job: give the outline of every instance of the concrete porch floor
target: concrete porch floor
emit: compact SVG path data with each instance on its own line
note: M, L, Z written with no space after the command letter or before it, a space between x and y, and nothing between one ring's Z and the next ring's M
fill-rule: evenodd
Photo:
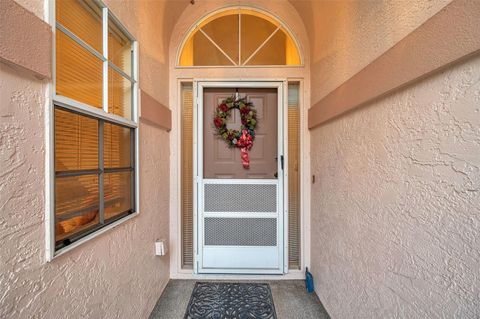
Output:
M300 319L329 319L329 316L316 294L308 294L305 289L304 281L296 280L290 280L286 281L266 281L270 286L278 319L289 319L293 318ZM170 280L170 281L159 299L150 316L150 319L182 319L185 314L196 280Z

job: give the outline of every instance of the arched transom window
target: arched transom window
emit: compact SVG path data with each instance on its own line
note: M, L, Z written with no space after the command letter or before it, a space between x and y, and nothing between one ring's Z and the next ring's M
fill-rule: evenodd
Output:
M239 67L246 66L276 65L280 66L285 65L293 66L302 64L297 44L283 24L273 17L255 10L242 8L243 9L232 9L217 13L205 19L195 26L186 38L180 51L178 63L179 66L235 66Z

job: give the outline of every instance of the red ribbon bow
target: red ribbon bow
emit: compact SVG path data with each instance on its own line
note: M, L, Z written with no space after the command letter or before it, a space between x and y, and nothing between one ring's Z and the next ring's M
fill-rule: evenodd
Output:
M246 129L242 130L242 134L237 143L237 148L238 146L241 150L241 154L242 162L243 167L247 169L249 168L250 161L249 160L248 152L251 148L253 145L253 138L251 134Z

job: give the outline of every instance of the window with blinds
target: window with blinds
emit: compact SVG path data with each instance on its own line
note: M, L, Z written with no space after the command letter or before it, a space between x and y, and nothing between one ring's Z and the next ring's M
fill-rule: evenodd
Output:
M82 238L135 212L137 204L135 200L135 183L136 165L135 161L137 125L136 115L136 77L134 65L136 55L134 39L110 12L108 8L100 6L96 0L56 0L55 5L56 33L55 38L55 86L53 119L54 161L55 179L53 185L54 202L53 215L54 224L55 252L66 247Z
M301 265L301 242L300 193L300 119L299 94L300 82L289 82L288 85L288 170L289 174L288 183L288 232L289 236L288 240L289 244L288 246L289 266L290 269L300 269Z
M182 160L181 177L181 191L182 229L182 268L190 269L193 268L193 84L190 82L185 82L181 84L181 101L182 123L182 135L181 154Z

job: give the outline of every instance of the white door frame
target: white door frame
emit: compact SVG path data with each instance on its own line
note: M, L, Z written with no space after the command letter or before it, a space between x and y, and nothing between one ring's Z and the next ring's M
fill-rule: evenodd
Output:
M194 149L193 174L194 178L193 193L193 224L194 269L194 273L198 274L200 270L204 273L209 273L205 269L201 269L203 246L203 235L199 227L200 213L199 206L203 205L201 196L199 196L200 184L203 180L203 92L205 88L273 88L277 90L278 102L278 150L279 158L283 154L283 170L281 160L277 161L279 193L283 200L279 201L279 209L277 239L281 238L280 234L283 234L283 241L278 241L279 249L279 268L275 270L260 270L238 269L234 271L222 271L222 273L249 274L284 274L288 273L288 167L288 135L284 132L288 125L288 113L287 80L227 80L223 81L219 80L210 80L194 79L193 84L194 109L193 128L193 145ZM218 273L218 271L210 271L210 273Z

